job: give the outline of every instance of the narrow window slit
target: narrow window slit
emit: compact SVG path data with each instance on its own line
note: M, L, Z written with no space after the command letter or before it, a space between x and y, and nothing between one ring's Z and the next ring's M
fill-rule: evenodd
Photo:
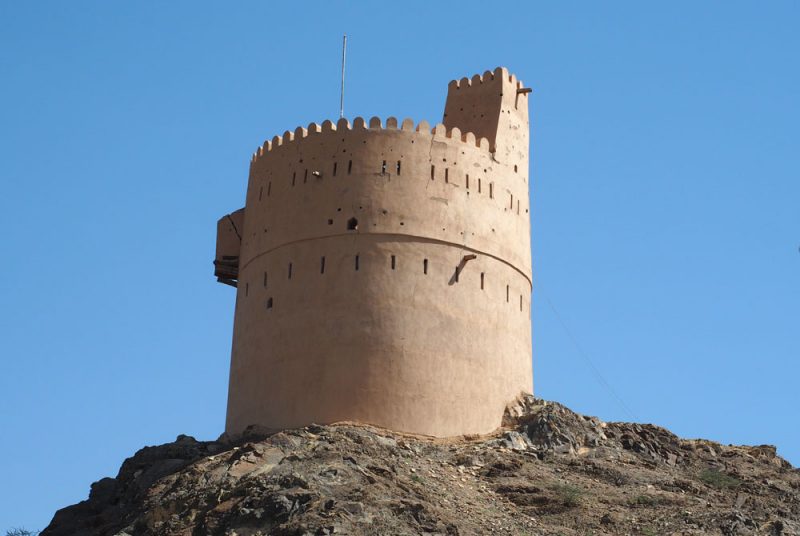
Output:
M359 269L359 255L356 255L355 258L355 270L358 271Z
M308 182L307 181L308 175L308 169L305 169L304 174L304 183Z
M292 270L293 266L291 262L288 265L288 279L291 279L292 277Z
M249 292L249 283L246 283L245 286L245 296L248 296Z
M263 280L263 284L264 288L267 288L268 286L268 275L266 271L265 270Z
M480 277L480 289L483 290L484 290L485 273L481 272Z
M426 276L428 273L428 259L424 259L423 262L423 272Z
M513 194L510 194L510 209L512 209L513 211L514 205L514 201Z
M268 184L267 192L267 196L269 197L271 192L271 184L272 184L271 180Z
M445 178L444 176L445 183L449 183L449 168L445 168Z
M478 182L478 193L481 193L482 189L481 187L482 185L481 179L479 177Z
M521 294L519 298L519 303L520 311L523 311L523 297Z
M323 274L325 273L325 256L323 256L321 257L320 266L320 273Z
M352 160L349 160L348 163L348 167L347 171L348 175L351 174L352 168Z
M337 162L334 162L333 167L332 176L336 176L337 172L337 168L338 164Z
M396 174L399 175L401 174L401 161L398 160L397 163L396 170Z
M381 174L381 175L385 175L386 171L386 160L382 161Z
M493 193L493 184L494 183L490 182L489 187L489 193L490 199L492 199L494 198Z
M395 255L391 255L391 269L394 270L395 270L396 266L396 257Z
M268 309L272 309L273 307L273 298L271 297L269 297L266 302L266 308Z
M433 165L431 165L431 180L434 180L435 176L435 166Z
M466 174L465 179L465 183L466 189L470 189L469 174Z
M296 183L296 172L293 173L292 182L292 186L294 187Z
M263 189L263 185L259 190L258 200L261 201L262 199Z

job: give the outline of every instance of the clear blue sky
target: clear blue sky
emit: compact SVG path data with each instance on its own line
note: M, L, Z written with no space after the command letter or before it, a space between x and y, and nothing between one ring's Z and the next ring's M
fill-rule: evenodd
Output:
M727 443L776 444L781 454L800 465L798 418L800 362L800 105L799 34L800 6L797 2L542 2L490 7L487 2L369 4L322 2L289 9L279 2L5 2L0 3L0 223L2 227L0 338L0 530L16 525L43 529L56 509L86 498L91 481L115 474L122 461L142 446L172 441L180 432L211 440L223 429L234 297L233 289L216 283L212 274L216 218L243 205L250 153L267 137L337 115L341 34L349 33L347 117L356 115L440 120L448 81L505 64L532 88L534 307L534 361L536 394L608 420L636 420L660 424L685 437L703 437ZM588 356L623 404L597 379L583 357Z

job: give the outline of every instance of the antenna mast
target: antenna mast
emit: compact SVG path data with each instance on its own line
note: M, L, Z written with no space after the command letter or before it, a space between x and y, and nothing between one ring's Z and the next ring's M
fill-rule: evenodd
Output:
M347 43L347 37L345 33L343 36L342 60L341 75L341 82L340 105L340 118L343 118L344 112L344 100L345 78L346 49Z

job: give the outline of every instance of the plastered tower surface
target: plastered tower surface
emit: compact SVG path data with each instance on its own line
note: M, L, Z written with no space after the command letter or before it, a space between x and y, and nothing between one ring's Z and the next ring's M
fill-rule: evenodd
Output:
M219 280L237 287L226 431L235 434L253 423L272 430L352 419L396 430L440 437L489 432L499 427L505 405L523 392L532 392L530 301L531 275L528 157L529 138L528 89L504 68L449 84L443 122L432 129L424 122L371 119L309 125L266 142L252 158L245 207L218 221L216 272Z

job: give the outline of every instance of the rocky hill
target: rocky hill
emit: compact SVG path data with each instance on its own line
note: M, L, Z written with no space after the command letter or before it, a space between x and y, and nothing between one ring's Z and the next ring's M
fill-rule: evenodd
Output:
M575 413L561 405L528 397L507 410L504 428L491 436L441 440L414 437L351 423L308 427L267 436L255 432L203 443L184 435L171 444L144 448L123 463L117 478L105 478L92 485L89 499L58 511L42 536L95 535L406 535L425 534L460 535L506 534L523 535L663 535L716 534L800 535L800 472L778 456L773 446L725 446L705 440L684 440L657 426L626 423L609 423Z

